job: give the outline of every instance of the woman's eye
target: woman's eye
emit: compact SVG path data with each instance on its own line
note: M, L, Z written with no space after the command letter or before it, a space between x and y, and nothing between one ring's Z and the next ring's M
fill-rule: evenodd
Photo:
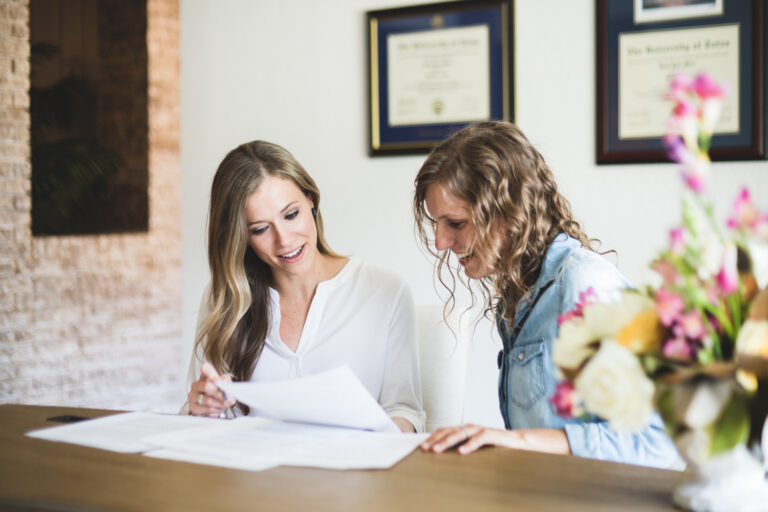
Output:
M452 221L448 223L451 228L456 229L460 229L463 227L464 223L465 222L454 222Z
M294 211L293 211L285 216L285 219L290 220L294 219L298 214L298 209Z
M252 230L250 231L252 235L258 235L262 234L267 230L267 226L264 226L262 227L250 229Z

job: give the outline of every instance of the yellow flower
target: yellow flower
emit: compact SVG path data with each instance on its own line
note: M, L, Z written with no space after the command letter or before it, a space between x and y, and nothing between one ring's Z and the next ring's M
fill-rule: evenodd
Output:
M742 326L739 332L736 343L737 349L737 353L739 357L748 356L759 357L768 360L768 320L756 320L748 319Z
M768 289L763 289L756 296L751 306L747 319L741 327L736 340L736 356L738 365L741 369L753 374L758 378L768 377Z
M743 389L751 393L755 392L758 387L758 380L756 375L752 372L740 368L736 370L735 376L736 380Z
M633 319L620 329L615 336L615 340L620 344L635 353L652 353L660 351L665 331L661 323L658 315L655 309L651 308L638 313Z

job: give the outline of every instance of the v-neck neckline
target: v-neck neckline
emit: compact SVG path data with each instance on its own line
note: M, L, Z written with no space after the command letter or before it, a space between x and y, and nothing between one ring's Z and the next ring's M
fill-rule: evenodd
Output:
M282 351L292 357L298 357L312 346L311 342L316 336L329 293L336 288L346 280L346 276L352 273L354 269L360 266L361 262L355 258L349 258L344 266L332 278L319 282L311 300L295 352L283 340L280 335L281 313L279 292L270 286L269 291L271 303L270 308L270 333L277 350Z

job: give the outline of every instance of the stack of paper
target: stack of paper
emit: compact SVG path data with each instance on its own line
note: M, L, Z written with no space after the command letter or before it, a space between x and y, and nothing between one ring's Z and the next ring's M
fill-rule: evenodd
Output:
M390 467L410 453L425 439L426 435L401 434L391 420L348 368L344 367L305 378L267 383L222 383L220 387L227 393L262 414L273 418L246 417L230 420L144 413L126 413L27 433L31 437L77 444L121 452L143 452L147 456L251 470L259 470L280 465L308 466L338 469L381 469Z

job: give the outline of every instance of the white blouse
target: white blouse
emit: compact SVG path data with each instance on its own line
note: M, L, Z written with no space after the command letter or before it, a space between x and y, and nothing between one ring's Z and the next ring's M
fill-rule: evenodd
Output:
M276 290L270 288L270 324L264 347L250 380L256 382L288 379L310 375L343 365L349 366L370 393L390 416L398 416L408 420L418 432L424 432L425 414L422 408L415 317L412 295L406 282L392 272L352 257L336 276L317 285L295 354L280 339L280 297ZM191 368L190 383L199 377L200 357L193 357Z

